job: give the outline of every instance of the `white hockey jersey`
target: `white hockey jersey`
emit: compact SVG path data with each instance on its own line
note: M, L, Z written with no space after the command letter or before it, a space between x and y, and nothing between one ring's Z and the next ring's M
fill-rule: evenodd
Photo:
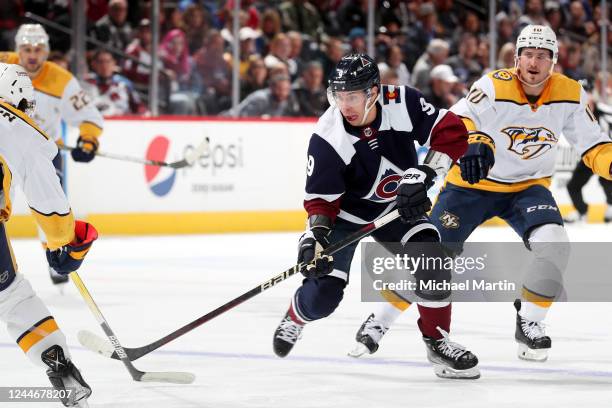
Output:
M532 105L528 100L513 70L498 70L484 76L474 83L468 95L455 104L450 110L463 118L468 130L477 130L490 136L495 142L495 163L486 179L472 185L462 180L458 166L453 167L447 177L447 181L458 186L500 192L520 191L534 184L550 186L550 178L554 172L555 160L559 138L563 134L582 156L585 163L601 176L610 179L610 166L612 159L612 144L607 135L603 133L587 105L587 95L579 83L563 75L555 73L551 76L538 100Z
M61 119L71 126L78 127L81 136L88 140L96 138L102 133L103 118L92 102L90 97L82 88L72 74L53 62L46 61L37 77L31 80L35 90L36 109L32 119L39 125L42 130L54 140L58 141L61 137ZM0 56L0 61L12 64L19 64L18 54L11 52L2 52Z
M52 162L53 158L58 154L58 147L27 115L8 104L0 100L0 165L2 185L0 192L0 222L6 222L11 216L11 200L16 185L20 185L37 222L46 234L48 247L53 250L69 243L74 239L74 218Z

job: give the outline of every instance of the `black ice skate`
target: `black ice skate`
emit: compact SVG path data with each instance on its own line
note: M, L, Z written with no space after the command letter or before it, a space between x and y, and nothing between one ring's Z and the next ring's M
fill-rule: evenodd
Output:
M383 323L376 319L374 314L372 313L361 326L356 335L357 344L348 354L349 356L357 358L360 357L366 353L372 354L378 351L379 343L382 338L389 329L386 325L385 327Z
M60 274L53 269L53 268L49 266L48 268L50 277L54 285L62 285L67 283L69 279L68 274L64 275Z
M514 303L515 308L517 312L516 319L515 339L518 344L518 357L524 360L544 362L548 357L548 352L551 347L551 338L545 335L544 327L542 323L528 320L520 316L519 312L521 308L521 302L518 298Z
M476 356L460 344L451 342L448 333L438 327L438 331L443 335L443 338L438 340L424 336L423 340L426 344L428 360L433 364L435 374L439 377L453 379L477 379L481 376L478 367L477 369L478 360Z
M54 388L64 394L60 396L63 405L67 407L79 407L83 408L88 407L87 398L91 395L92 391L88 384L84 380L79 371L70 360L66 359L62 348L58 345L54 345L42 353L41 357L44 363L50 367L46 372Z
M273 348L276 355L280 357L286 357L290 352L299 338L301 338L301 333L303 329L304 325L293 320L290 313L291 307L277 328L274 334L273 343Z

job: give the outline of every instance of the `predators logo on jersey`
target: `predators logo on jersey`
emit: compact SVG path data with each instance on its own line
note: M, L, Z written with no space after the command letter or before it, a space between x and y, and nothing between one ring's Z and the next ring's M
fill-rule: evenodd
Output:
M500 130L510 138L510 143L509 150L519 155L522 159L527 160L536 158L542 155L551 149L557 143L558 139L552 131L543 127L532 128L522 127L507 127Z

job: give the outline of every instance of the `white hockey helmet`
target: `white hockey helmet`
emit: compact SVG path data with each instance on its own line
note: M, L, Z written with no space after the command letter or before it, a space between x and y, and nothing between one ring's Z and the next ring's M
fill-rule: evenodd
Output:
M518 36L516 43L516 57L519 57L521 48L537 48L550 50L552 53L552 58L553 64L557 64L558 52L558 45L556 35L550 27L541 25L534 25L530 24L523 28Z
M49 38L44 28L39 24L22 24L19 28L15 37L15 44L17 51L21 45L43 45L49 52Z
M11 105L23 111L29 116L33 115L35 106L34 89L31 81L25 69L19 65L15 64L10 64L0 63L0 99L2 99Z

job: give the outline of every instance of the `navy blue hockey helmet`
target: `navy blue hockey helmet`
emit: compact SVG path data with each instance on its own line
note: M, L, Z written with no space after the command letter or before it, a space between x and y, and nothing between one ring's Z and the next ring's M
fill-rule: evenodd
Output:
M350 54L343 57L336 66L328 78L329 90L333 92L340 91L353 91L370 89L374 85L380 87L380 75L378 67L374 60L366 54Z

